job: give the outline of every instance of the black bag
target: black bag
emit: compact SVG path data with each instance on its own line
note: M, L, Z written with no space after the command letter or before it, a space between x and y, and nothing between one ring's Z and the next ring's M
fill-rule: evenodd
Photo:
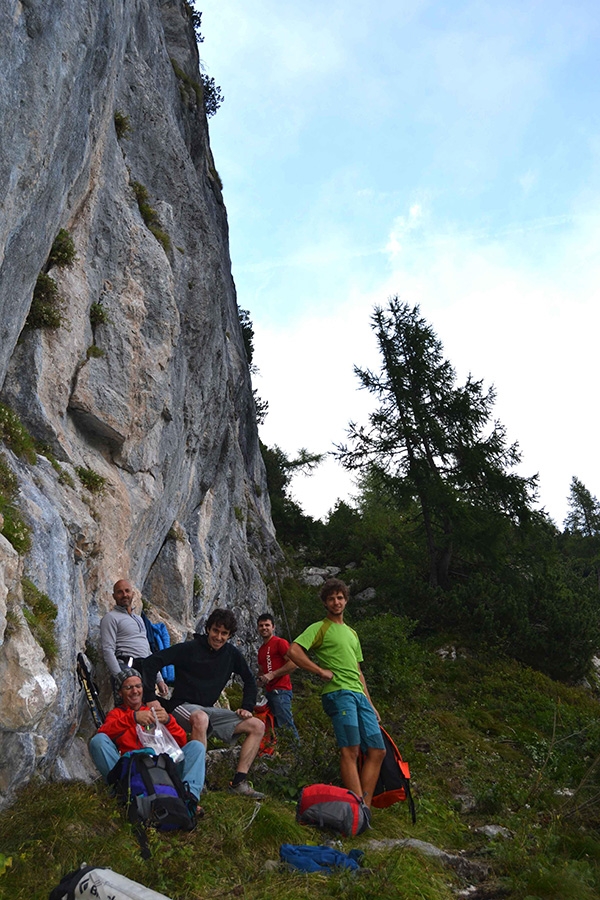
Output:
M191 831L196 825L196 812L197 800L190 792L187 783L182 782L177 772L175 764L167 753L157 755L147 750L136 750L123 755L108 775L108 783L114 785L127 810L128 819L135 827L144 858L148 858L150 854L144 830L149 827L165 830L181 829Z
M410 783L410 772L408 764L402 757L396 745L390 735L380 726L386 752L372 797L372 806L381 809L386 808L397 802L408 801L412 822L416 824L416 813L414 801L411 794ZM359 756L359 772L364 764L365 755L361 752Z

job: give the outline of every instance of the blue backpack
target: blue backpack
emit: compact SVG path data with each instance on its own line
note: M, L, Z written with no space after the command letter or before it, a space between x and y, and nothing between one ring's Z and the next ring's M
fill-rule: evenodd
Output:
M142 619L146 629L146 633L150 648L153 653L170 647L170 637L166 625L162 622L153 623L146 614L142 611ZM161 671L164 681L169 684L173 684L175 679L175 671L173 665L164 666Z
M196 800L190 792L187 783L182 782L177 772L175 763L167 753L156 754L149 748L124 753L107 777L108 783L115 786L117 794L126 807L128 819L132 824L139 841L143 857L147 859L150 855L145 829L150 826L165 831L177 829L192 831L196 825Z

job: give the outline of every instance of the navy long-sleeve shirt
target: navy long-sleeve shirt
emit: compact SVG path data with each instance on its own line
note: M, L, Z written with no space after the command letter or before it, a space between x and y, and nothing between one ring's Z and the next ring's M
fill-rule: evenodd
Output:
M252 712L256 702L257 690L255 678L240 651L228 641L217 651L209 646L207 635L195 635L193 640L177 644L153 654L145 662L145 670L150 678L165 665L173 665L175 669L175 678L172 698L162 704L170 711L181 703L190 703L209 707L215 704L232 675L240 676L243 683L243 696L241 708Z

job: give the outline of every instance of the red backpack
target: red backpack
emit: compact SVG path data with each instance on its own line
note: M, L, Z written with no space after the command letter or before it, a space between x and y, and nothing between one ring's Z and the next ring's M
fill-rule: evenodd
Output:
M348 789L328 784L312 784L303 789L298 800L296 818L299 823L325 829L329 829L339 832L344 836L357 835L369 828L371 818L370 811L362 799Z
M386 753L372 797L372 806L376 808L386 808L398 802L408 801L413 825L416 821L416 811L410 788L410 772L408 763L404 761L398 749L389 734L381 726L381 731L384 742ZM362 752L359 756L359 770L365 761Z

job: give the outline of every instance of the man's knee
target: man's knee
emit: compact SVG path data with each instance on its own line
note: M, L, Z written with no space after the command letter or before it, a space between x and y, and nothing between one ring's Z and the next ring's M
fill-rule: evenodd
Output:
M198 729L205 731L208 729L209 721L209 717L206 712L200 710L196 710L191 712L189 720L191 730Z
M381 763L386 755L386 750L383 748L368 748L367 753L367 757L372 759L376 762Z
M355 746L345 746L340 748L340 752L342 757L349 760L354 761L358 761L359 746L357 745Z
M262 738L265 730L265 724L259 719L254 717L250 717L241 720L239 724L235 727L234 733L242 733Z

